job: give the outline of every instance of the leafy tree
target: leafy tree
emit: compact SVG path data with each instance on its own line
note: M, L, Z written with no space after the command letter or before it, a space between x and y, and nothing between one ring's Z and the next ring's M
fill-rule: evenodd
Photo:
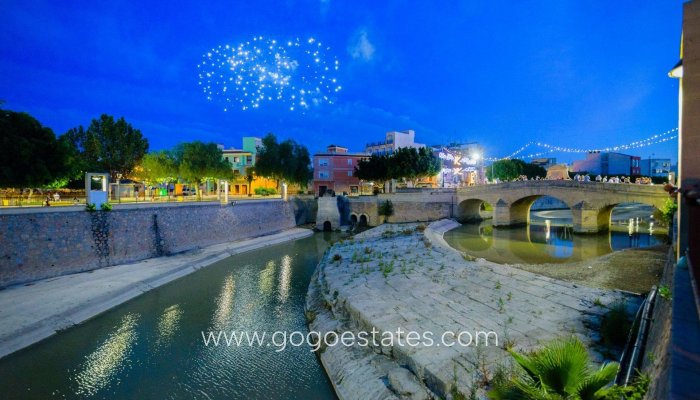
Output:
M373 155L367 159L361 160L355 168L354 176L362 180L375 182L383 185L383 183L390 179L404 179L413 182L418 179L437 175L441 167L441 161L427 148L399 148L395 153L390 156L382 155Z
M528 178L533 178L537 176L544 177L546 176L546 170L541 166L530 164L518 159L505 159L494 162L491 166L486 168L486 174L488 179L492 180L497 178L503 181L507 181L515 179L525 174Z
M51 129L44 126L38 121L27 113L0 109L0 147L3 151L3 158L0 164L0 187L30 188L48 185L54 183L54 187L61 186L55 182L63 181L68 172L68 149L63 143L59 142Z
M418 179L433 176L439 173L441 166L440 160L427 148L400 148L388 158L389 172L389 176L393 179L403 179L413 182Z
M159 152L148 153L143 157L140 163L135 169L135 173L136 177L146 182L156 184L171 182L176 180L178 175L178 167L177 162L172 153L167 151L157 151Z
M78 175L89 170L96 171L108 171L112 177L127 176L131 174L134 168L146 153L149 145L147 139L143 137L140 130L134 128L122 117L115 121L114 117L104 114L98 119L93 119L89 127L85 129L81 126L71 129L62 136L62 141L70 144L73 149L72 154L76 165L81 171L73 171Z
M257 175L268 177L276 180L278 190L280 181L285 181L289 183L298 184L304 189L312 177L312 171L310 167L310 156L307 148L290 139L280 143L277 139L274 134L270 133L262 139L262 146L258 151L255 164L255 171Z
M177 146L174 151L174 156L180 177L186 181L196 184L196 192L198 197L201 197L199 186L205 181L211 179L233 179L232 164L224 158L222 152L215 143L204 143L200 141L193 141L195 142L182 143Z
M598 370L594 370L591 366L590 358L585 347L578 338L573 336L568 339L555 340L543 348L528 355L509 350L519 367L520 371L510 379L503 379L494 383L494 387L489 393L490 399L540 399L544 400L569 399L594 400L607 398L609 388L605 388L614 380L620 366L615 362L603 364Z
M246 174L245 178L247 182L248 186L248 196L252 196L251 190L252 186L252 182L254 181L255 177L255 171L254 167L250 167L246 169Z

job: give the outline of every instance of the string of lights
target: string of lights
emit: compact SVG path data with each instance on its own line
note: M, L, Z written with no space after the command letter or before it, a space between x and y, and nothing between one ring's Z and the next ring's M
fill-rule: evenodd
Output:
M518 158L533 158L556 152L571 153L611 152L626 150L654 145L670 141L678 137L677 132L679 128L674 128L647 138L620 145L602 148L591 149L566 147L553 145L548 143L536 142L529 142L507 156L499 158L484 158L488 161L498 161L513 158L527 149L531 146L536 146L545 150L525 155Z

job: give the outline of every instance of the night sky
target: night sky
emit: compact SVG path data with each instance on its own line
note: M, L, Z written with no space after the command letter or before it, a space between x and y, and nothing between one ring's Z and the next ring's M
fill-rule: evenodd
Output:
M105 113L124 117L147 136L153 149L167 148L181 141L200 140L241 147L241 136L261 136L269 132L304 143L313 153L332 143L363 151L366 142L381 140L387 130L415 129L418 142L433 144L461 141L478 141L486 147L487 157L505 156L531 140L572 147L594 148L627 143L677 127L677 82L666 75L678 60L683 1L425 1L254 1L190 2L111 2L1 1L3 15L0 27L0 99L5 100L4 108L28 112L59 134ZM205 54L220 45L236 45L259 36L280 41L313 38L329 48L324 61L338 60L340 68L334 75L342 89L325 102L293 110L283 101L269 101L252 110L225 106L218 97L208 101L200 86L198 65ZM676 141L628 152L637 155L676 158ZM583 156L553 154L563 161Z

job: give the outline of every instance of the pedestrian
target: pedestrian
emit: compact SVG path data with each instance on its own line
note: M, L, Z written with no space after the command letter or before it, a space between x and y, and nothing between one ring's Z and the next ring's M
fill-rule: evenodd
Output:
M60 200L60 194L57 192L55 192L53 196L55 202L59 202Z
M51 199L49 195L47 195L45 199L45 206L49 207L50 205L50 203Z

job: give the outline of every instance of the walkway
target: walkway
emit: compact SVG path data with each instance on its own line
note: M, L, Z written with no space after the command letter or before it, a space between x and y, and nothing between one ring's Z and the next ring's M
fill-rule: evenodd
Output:
M42 280L30 284L11 287L0 291L0 358L46 338L61 330L82 322L148 291L233 255L313 235L312 230L294 228L275 234L207 247L203 249L174 256L149 259L135 263L108 267L92 271Z

